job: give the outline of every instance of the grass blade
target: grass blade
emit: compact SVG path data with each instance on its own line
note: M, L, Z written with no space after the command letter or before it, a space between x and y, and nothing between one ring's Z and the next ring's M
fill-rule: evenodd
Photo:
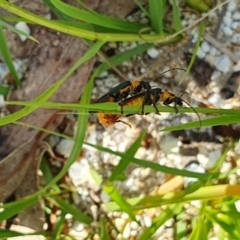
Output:
M2 21L0 21L0 22L2 25L4 27L12 31L13 32L14 32L19 35L22 35L29 39L38 43L40 43L36 40L38 39L36 39L30 35L14 27L9 24L6 23ZM17 19L19 20L15 19L19 22L24 20L22 19Z
M0 220L1 222L15 215L21 211L22 211L28 208L39 201L39 194L35 194L30 196L29 196L23 199L13 202L5 204L1 206L1 211L2 209L0 216Z
M30 103L33 104L40 105L38 106L32 106L26 107L10 115L4 117L0 119L0 126L5 125L18 120L23 117L29 114L38 108L41 104L51 97L66 80L75 70L85 62L92 58L98 51L103 44L104 43L99 44L99 42L93 46L89 51L84 54L81 59L80 59L73 65L65 76L60 80L47 89L46 91Z
M149 12L151 23L151 24L153 28L157 33L161 34L163 33L164 23L164 12L166 4L166 0L160 0L162 1L156 0L149 0Z
M94 31L90 31L83 29L71 26L67 24L59 22L48 20L44 18L29 12L16 6L15 5L5 1L0 2L0 7L6 10L31 22L64 33L75 36L91 40L114 41L138 41L142 42L144 38L144 40L148 42L158 41L162 41L170 35L166 33L152 35L148 34L141 34L141 36L137 33L101 33ZM178 36L177 36L170 39L165 42L173 42L178 40Z
M127 158L121 158L119 163L114 169L112 172L111 176L109 177L109 181L113 181L117 179L119 175L121 175L130 163ZM143 131L133 144L132 144L126 152L127 155L134 157L135 154L139 148L142 141L145 136L146 132L147 131Z
M215 126L232 124L240 122L240 115L222 115L220 116L219 116L202 120L202 127L206 127ZM199 121L195 121L195 122L188 123L177 126L175 126L163 129L160 131L175 131L184 129L188 129L195 128L199 127Z
M206 228L205 227L204 220L202 216L199 216L198 221L197 221L195 226L189 238L189 240L202 239L208 239L207 234Z
M84 22L93 24L107 28L109 28L109 30L114 29L119 31L124 32L138 33L142 28L146 28L148 26L146 25L127 21L113 18L98 14L99 13L91 11L86 11L75 7L65 3L59 0L51 0L52 3L55 7L66 15Z
M181 30L182 28L181 23L181 19L178 6L176 0L172 0L173 14L173 28L176 32Z
M114 185L108 182L107 184L103 186L103 189L110 197L119 207L120 210L126 212L132 220L137 222L136 218L131 206L119 192L114 186Z
M110 238L108 232L107 226L108 226L104 218L102 216L100 219L100 239L105 240L110 240Z
M180 203L196 200L205 200L203 201L228 197L239 197L240 186L236 185L237 186L225 185L219 185L215 186L206 186L199 189L194 192L189 194L185 194L185 191L175 192L176 193L171 192L163 195L159 195L133 198L127 200L128 204L130 204L133 211L136 211L144 209L149 208L159 207L167 204ZM114 202L110 202L103 204L107 211L120 211L119 205Z
M134 1L139 8L144 14L146 17L150 18L150 16L148 12L147 11L139 1L140 0L134 0Z
M5 97L7 97L8 93L9 93L10 89L9 87L0 85L0 94L4 96Z
M179 82L178 86L179 85L181 84L181 83L186 77L190 72L191 69L197 56L197 52L200 46L201 40L202 40L202 36L204 32L206 24L204 23L206 22L201 22L198 28L198 35L196 43L194 48L192 57L191 58L190 62L186 71L183 76Z
M17 86L20 87L22 86L22 84L19 78L13 63L8 46L7 45L5 37L3 32L3 28L2 21L0 21L0 50L4 59L5 62L9 69L9 70L15 81Z
M70 213L74 218L80 222L87 224L90 224L92 221L92 219L87 216L83 213L76 207L73 204L63 200L59 198L54 198L56 199L50 199L51 202L58 207L59 207L65 211L66 213Z
M167 220L168 220L179 213L180 212L182 208L182 204L175 204L177 205L168 206L159 216L155 218L152 224L148 229L147 227L139 237L138 240L141 240L152 239L153 234L164 224L165 224Z
M79 115L77 125L77 129L74 143L73 148L70 155L61 171L44 189L45 190L49 188L57 182L65 175L69 168L79 155L81 151L84 140L88 122L88 110L86 109L81 111L82 114ZM91 80L84 89L81 99L80 103L86 103L90 102L91 91L93 84ZM104 43L102 42L96 42L94 46L85 54L85 58L89 59L88 57L95 55L100 48L101 48ZM81 62L82 58L79 61Z
M38 232L30 233L26 234L14 231L13 231L6 229L0 229L0 239L4 239L5 240L7 238L11 238L23 236L40 236L38 235L46 236L47 238L48 233L46 232Z

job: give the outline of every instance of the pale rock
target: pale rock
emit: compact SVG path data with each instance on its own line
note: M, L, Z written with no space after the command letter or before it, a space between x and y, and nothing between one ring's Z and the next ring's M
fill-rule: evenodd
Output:
M231 0L228 4L227 8L227 12L225 13L229 12L230 13L234 12L237 8L237 4L235 0Z
M159 54L159 51L155 48L151 48L147 50L147 54L152 58L154 59L158 58Z
M29 35L30 35L30 29L26 23L24 22L19 22L15 25L16 29L17 29ZM23 35L19 35L20 38L23 43L27 38L27 37Z
M232 16L232 19L235 20L240 20L240 12L234 12Z
M218 57L215 63L215 67L220 71L226 73L230 71L232 66L232 62L230 61L229 57L225 55L220 55L222 56Z

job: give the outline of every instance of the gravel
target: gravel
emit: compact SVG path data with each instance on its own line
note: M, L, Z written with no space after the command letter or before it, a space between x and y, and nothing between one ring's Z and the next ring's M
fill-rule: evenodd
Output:
M19 22L15 25L16 29L17 29L27 34L28 35L30 35L30 29L26 23L24 22ZM24 35L20 34L19 36L22 42L26 41L27 37Z
M151 114L143 116L139 115L122 119L132 126L131 128L121 123L117 123L110 127L104 128L98 124L95 116L91 117L91 121L85 141L105 147L115 151L125 152L136 140L143 129L147 129L147 137L143 141L135 156L137 158L144 159L165 166L183 168L190 171L202 173L213 166L222 154L222 144L213 145L209 139L213 135L210 128L204 128L200 130L191 138L192 131L186 131L185 136L159 132L159 129L170 126L185 123L198 118L193 114L167 114L161 113L161 115ZM190 99L195 99L204 104L222 108L233 106L239 96L238 91L236 98L227 102L220 96L220 91L228 76L232 71L235 64L229 55L223 51L225 47L230 53L237 54L237 48L232 46L232 43L236 44L240 43L240 35L238 31L240 24L240 14L236 1L230 1L219 31L216 35L216 40L223 44L220 48L203 39L197 53L197 57L205 61L211 60L210 64L215 68L209 84L203 89L199 88L195 80L190 76L178 86L179 81L184 74L178 71L172 71L165 74L151 84L174 93L178 96L185 91L190 95L188 102L194 106ZM120 158L107 153L102 153L95 149L84 146L84 151L80 162L74 162L69 171L69 175L79 195L75 202L82 206L90 209L91 214L98 214L95 203L89 201L90 192L100 190L92 176L91 169L95 170L102 176L103 180L110 176L115 166L120 162ZM148 74L148 80L162 72L174 67L187 67L182 57L177 56L177 47L184 49L179 44L166 46L156 46L150 49L140 57L136 57L131 61L126 62L119 68L130 80L143 73ZM116 181L116 187L126 198L143 196L151 193L166 181L164 174L150 169L131 164L124 173L126 178L124 181ZM118 229L123 231L121 235L113 231L112 236L117 239L124 238L128 239L136 237L146 227L150 227L156 214L161 214L161 209L153 214L149 211L144 211L137 216L141 226L135 222L129 220L129 216L125 213L114 212L108 213L108 217L112 219ZM92 98L96 100L112 88L120 83L121 79L111 72L104 71L96 80ZM174 235L173 228L174 222L171 218L158 230L154 239L171 239ZM56 147L56 152L66 158L69 156L74 142L70 140L62 139ZM88 230L82 223L74 221L70 234L77 236L81 239L88 236ZM189 140L192 145L185 153L190 155L188 158L196 160L185 168L183 162L183 156L180 151L185 144L181 142L181 138ZM135 47L138 43L109 43L108 47L114 50L118 53ZM193 13L186 12L183 16L182 25L187 26L193 22L197 16ZM198 202L187 204L186 213L190 216L196 214L196 208L202 205ZM5 65L0 63L0 81L4 82L8 71ZM193 44L197 41L198 31L194 29L186 33ZM103 191L99 191L98 196L101 202L109 202L109 196ZM210 17L212 23L217 24L220 14L219 10ZM18 23L18 28L30 34L29 26ZM227 161L222 167L221 171L228 171L233 166ZM197 180L193 178L184 178L185 187ZM197 140L201 133L208 134L207 138ZM4 99L0 94L0 107L4 106ZM211 26L206 29L210 35L213 31ZM137 16L133 15L128 17L132 22ZM142 16L141 22L148 22L147 18ZM238 200L236 202L237 208L240 209ZM172 61L166 61L172 55ZM196 151L195 155L190 154ZM191 52L191 48L186 49ZM232 181L236 181L233 176Z

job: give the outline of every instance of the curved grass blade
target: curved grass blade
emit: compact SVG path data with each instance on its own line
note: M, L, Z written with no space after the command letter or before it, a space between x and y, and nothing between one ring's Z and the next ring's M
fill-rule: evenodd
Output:
M126 158L121 158L118 165L116 166L112 172L111 176L109 177L109 181L113 181L117 179L124 171L131 162ZM140 135L135 141L128 149L126 152L127 155L134 157L134 156L139 148L142 141L146 134L146 131L143 131Z
M189 238L189 240L202 239L208 239L207 235L207 231L205 227L204 220L203 216L199 216L195 226Z
M181 19L178 6L178 2L175 1L177 0L173 0L172 2L173 14L173 28L176 32L181 30L182 28L181 23Z
M138 41L142 42L144 38L147 42L162 41L167 43L176 41L179 37L171 37L171 40L166 38L171 35L165 33L153 35L147 34L142 34L140 37L138 33L101 33L93 31L89 31L75 27L59 22L51 21L39 16L29 12L16 6L15 5L5 1L0 2L0 7L27 20L33 23L40 25L71 35L91 40L114 41Z
M128 160L128 161L144 167L153 169L153 170L162 172L167 173L173 175L178 175L186 177L191 177L199 179L204 181L205 180L213 179L217 178L226 177L226 174L218 173L203 173L191 172L186 170L182 170L174 168L163 166L156 163L151 162L141 159L136 158L128 155L128 154L115 151L112 150L101 146L85 142L86 145L93 147L101 151L107 152L111 154L116 155L120 157Z
M121 109L121 107L116 103L108 102L110 103L100 103L88 104L66 103L47 102L39 101L35 102L17 101L6 101L5 103L9 105L30 106L46 108L59 109L75 110L84 109L88 108L92 110L100 110L98 111L104 110L109 113L115 114L116 113L120 113ZM210 108L195 108L195 109L198 113L215 114L223 114L231 116L240 114L240 110L232 109L218 109ZM137 106L127 106L125 107L124 108L124 113L129 114L136 114L140 113L141 109L141 107ZM164 113L175 113L175 109L170 107L160 106L158 106L159 112ZM192 110L191 108L178 108L178 112L181 113L191 113L195 114ZM156 111L154 107L152 106L145 106L145 112L150 113L155 113ZM199 125L199 121L197 121L198 123L198 127ZM94 74L95 78L96 74Z
M120 211L123 211L127 213L131 219L132 220L137 222L136 218L131 206L120 193L115 187L114 185L109 182L103 186L103 189L110 197L119 207Z
M7 203L1 206L1 210L0 219L1 222L15 215L21 211L22 211L28 208L39 201L39 194L34 194L32 195L27 197L23 199L21 199L17 201L9 203Z
M64 223L66 222L66 218L67 212L63 209L65 208L61 208L61 214L57 217L56 222L54 225L54 229L51 236L51 239L61 239L61 235L64 227ZM59 204L58 206L60 206Z
M197 52L200 46L200 45L202 38L205 28L206 25L205 22L201 22L198 28L198 35L197 39L193 52L190 62L186 71L183 76L180 80L178 84L179 86L182 82L190 72L191 69L197 56Z
M107 225L108 227L108 225L104 218L102 216L100 219L100 239L109 240L111 239L109 236Z
M20 87L22 87L22 84L19 78L16 70L13 63L9 49L7 45L7 43L3 32L3 28L2 21L0 21L0 50L5 62L9 69L9 70L15 81L17 86Z
M174 216L178 214L182 209L182 205L184 204L175 204L173 205L167 206L167 208L163 210L159 216L154 219L152 225L144 230L142 234L138 237L138 240L141 240L152 239L153 234L164 224L166 223L166 221L170 219Z
M240 232L238 228L236 228L236 224L235 219L238 217L232 217L227 214L225 214L220 212L218 213L209 213L206 215L208 219L209 219L213 222L219 225L226 233L226 235L229 235L230 239L240 239ZM239 213L238 214L239 216Z
M236 185L237 186L225 185L219 185L215 186L206 186L199 189L194 192L189 194L185 194L185 191L182 191L174 193L169 193L162 195L149 196L132 198L127 200L128 204L130 204L133 211L136 211L144 209L149 208L159 207L167 204L180 203L196 200L207 200L223 198L228 197L239 197L240 186ZM119 211L120 209L118 205L114 202L110 202L103 204L107 211Z
M4 27L19 35L22 35L31 40L35 42L39 43L39 41L30 35L25 32L22 31L14 27L9 24L6 23L2 21L0 21L3 27ZM25 20L23 19L15 19L16 22L19 22Z
M92 221L92 219L83 213L74 205L70 203L59 198L54 198L56 199L50 199L51 202L58 207L59 207L64 211L67 213L70 213L74 218L80 222L87 224L90 224Z
M49 188L62 178L65 175L69 168L79 155L82 149L82 147L85 137L87 127L88 123L88 118L89 114L88 113L88 109L83 109L79 112L81 113L78 118L77 125L77 129L74 143L73 148L70 155L61 171L60 172L47 186L45 186L43 190L47 190ZM93 85L93 78L92 80L88 82L88 83L84 89L81 99L80 103L85 104L89 103L90 101L91 96L91 92ZM104 43L102 42L96 42L94 46L89 50L90 52L95 54L101 47Z
M146 28L147 26L148 25L136 23L118 19L102 15L92 11L86 11L70 5L63 2L59 0L51 0L52 3L55 7L66 15L84 22L93 24L107 28L111 31L111 29L114 29L119 31L124 32L138 33L142 28Z
M0 94L4 96L5 97L7 97L8 93L9 93L10 89L9 87L0 85Z
M153 28L157 33L161 34L163 33L164 25L164 12L166 4L166 0L160 0L162 1L156 0L149 0L149 12L151 23L151 24Z
M0 239L12 238L24 236L37 236L41 235L42 236L46 236L46 237L50 234L46 232L41 231L43 232L26 233L22 233L6 229L0 229Z
M139 8L144 14L146 17L150 18L150 16L146 9L143 7L142 3L139 2L139 0L134 0L134 1Z
M240 115L223 115L219 116L202 120L202 127L209 127L214 126L231 124L238 123L240 122ZM179 130L195 128L199 127L199 121L195 121L193 122L184 124L172 127L170 127L160 130L163 131L175 131Z
M85 53L83 57L77 61L74 65L63 78L54 84L50 87L42 94L32 101L32 104L35 104L39 106L32 106L26 107L10 115L4 117L0 119L0 126L5 125L18 120L23 117L29 114L35 110L44 102L51 97L66 80L79 66L90 59L96 54L103 44L103 42L97 42L93 47L89 49L89 51Z

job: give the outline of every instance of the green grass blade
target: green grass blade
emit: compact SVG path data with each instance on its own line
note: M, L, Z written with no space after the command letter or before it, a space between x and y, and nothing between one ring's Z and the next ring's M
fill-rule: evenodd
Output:
M196 178L202 180L206 180L223 177L225 178L226 176L225 174L215 173L203 173L191 172L186 170L182 170L174 168L163 166L156 163L150 162L142 159L138 159L128 155L128 154L115 151L112 150L101 146L85 142L86 145L93 147L101 151L107 152L111 154L116 155L138 165L146 168L150 168L156 171L158 171L173 175L177 175Z
M177 175L181 176L197 178L201 180L204 180L214 178L219 176L219 174L213 174L203 173L191 172L186 170L182 170L174 168L172 168L160 165L155 163L140 159L133 158L129 157L124 154L121 154L128 158L131 162L143 167L152 169L156 171L167 173L173 175Z
M100 219L100 239L103 240L110 240L110 238L108 232L107 226L108 226L104 218L102 216Z
M13 202L5 204L1 206L1 209L3 209L3 211L1 211L0 218L0 220L1 222L15 215L21 211L22 211L28 208L39 201L39 197L38 194L34 194L34 195L29 196L23 199Z
M211 2L209 3L214 3L211 1L207 1L201 0L195 1L197 0L186 0L186 3L192 8L197 11L201 12L205 12L209 11L212 4L209 5L208 3Z
M141 34L141 36L137 33L124 33L126 34L120 33L100 33L93 31L89 31L75 27L62 23L54 21L48 20L44 18L29 12L16 6L15 5L5 1L3 2L0 1L0 7L4 9L33 23L44 26L51 29L75 36L91 40L114 41L138 41L142 42L144 38L144 40L148 42L159 41L163 40L169 36L169 34L165 33L152 35L148 34ZM177 36L176 38L172 38L165 42L173 42L179 39Z
M0 239L6 240L4 239L9 238L11 238L23 236L37 236L41 235L42 236L46 236L47 238L48 233L46 232L38 232L30 233L26 234L10 230L6 229L0 229Z
M152 239L153 234L163 225L165 224L167 220L171 219L172 217L176 215L180 212L182 208L182 204L175 204L177 205L167 206L167 208L163 210L159 216L154 219L152 225L148 228L146 228L143 232L138 238L138 240L141 240Z
M66 80L75 70L85 62L92 58L99 50L103 43L99 44L100 43L96 43L88 52L86 52L82 58L77 61L70 69L66 75L60 80L47 89L46 91L30 103L35 104L41 104L38 106L32 106L26 107L17 112L13 113L13 114L6 116L0 119L0 126L5 125L18 120L23 117L29 114L35 110L44 102L51 97Z
M81 111L82 114L79 115L77 125L77 129L74 143L73 148L70 155L61 171L44 189L45 190L49 188L62 178L65 175L69 168L79 155L81 151L82 147L85 137L85 135L88 123L88 110L86 109ZM91 91L93 84L94 83L90 81L84 89L81 99L80 103L84 104L90 102ZM96 42L94 46L86 53L85 57L87 56L89 57L95 55L97 51L101 48L104 43L102 42Z
M223 198L228 197L239 197L240 188L238 185L234 186L226 185L219 185L215 186L206 186L199 189L194 192L189 194L185 194L185 191L172 192L162 195L149 196L132 198L127 200L128 204L130 204L133 211L143 210L142 209L158 207L168 204L178 203L182 203L195 200L202 200L207 201L207 200ZM120 211L119 205L114 202L109 202L104 204L105 209L108 211Z
M179 82L178 86L179 85L181 84L181 83L186 77L190 72L191 69L197 56L197 52L200 46L201 40L202 42L202 37L206 26L205 22L201 22L198 28L198 35L196 43L193 51L193 55L192 56L189 64L187 69L185 73Z
M15 81L17 86L20 87L22 86L22 84L19 78L13 63L7 43L3 32L3 28L2 21L0 21L0 50L6 64L8 66L9 70Z
M0 94L4 96L4 97L8 97L7 96L10 90L10 88L6 86L0 85Z
M148 50L149 48L153 47L153 44L145 43L146 44L141 44L132 49L127 50L116 55L110 58L109 59L109 63L110 61L113 66L116 66L132 58L133 56L141 54ZM108 64L106 63L102 63L97 69L97 73L100 74L104 71L108 70L110 68Z
M157 33L161 34L163 33L164 25L164 12L166 4L166 0L160 0L162 1L156 0L149 0L149 12L151 23L151 24L153 28Z
M51 239L61 239L61 235L64 227L64 223L66 222L66 218L65 218L67 214L67 213L64 208L61 208L61 213L58 217L57 216L56 223L54 225L54 229L51 236ZM57 205L59 206L61 207L61 205ZM76 210L78 210L77 208Z
M55 198L50 200L53 204L60 208L67 213L70 213L74 218L80 222L87 224L90 224L92 221L93 220L79 210L76 206L71 203L70 203L59 198Z
M199 216L199 217L193 230L189 238L189 240L202 239L208 239L207 232L205 227L204 220L202 216Z
M8 105L29 106L57 109L64 109L73 110L86 109L104 111L113 114L122 112L121 111L121 107L116 103L103 103L85 104L67 103L45 102L38 101L36 102L14 101L8 101L4 102ZM240 114L240 110L236 109L220 109L210 108L212 109L206 108L195 108L195 109L198 113L215 114L220 114L232 116L236 115L236 116ZM125 107L124 108L124 113L127 114L136 114L140 113L141 109L141 107L137 106L127 106ZM158 106L159 111L162 113L174 113L175 115L175 109L170 107L160 106ZM191 108L178 108L178 112L181 113L190 113L195 114L192 110ZM152 106L145 106L144 108L145 112L149 113L151 112L155 113L156 111L154 107ZM158 120L161 121L161 115ZM196 126L199 126L199 121L197 121L198 125Z
M36 39L30 35L14 27L9 24L6 23L2 21L0 21L0 22L4 28L6 28L12 31L13 32L14 32L19 35L22 35L29 39L38 43L39 43L37 39ZM21 19L22 22L24 20L22 19ZM18 20L19 21L21 20L20 19Z
M56 8L54 4L52 4L51 0L43 0L43 1L51 10L52 12L53 10L54 14L57 14L55 15L59 17L57 18L68 21L72 21L72 18L68 16L67 16L61 11L57 8Z
M179 11L178 2L176 0L172 0L173 14L173 28L176 32L181 30L182 28L181 23L181 19Z
M14 16L8 16L0 15L0 20L2 20L5 22L3 23L8 22L14 22L12 23L25 22L26 24L31 23L32 23L32 22L23 18Z
M91 169L90 170L91 175L95 182L98 187L101 188L103 183L103 179L101 175L97 173L99 172L95 171L97 170Z
M234 221L235 218L232 218L226 214L220 213L216 213L212 214L208 213L206 216L213 222L218 224L226 233L226 234L230 236L230 239L240 239L240 233L238 228L236 228Z
M224 125L238 123L240 122L240 115L222 115L220 116L219 116L202 120L202 127L206 127ZM166 128L160 131L175 131L185 129L198 128L199 126L199 121L195 121L195 122L188 123L177 126Z
M121 175L125 170L130 163L127 158L121 158L119 163L114 169L112 172L111 176L109 177L109 181L113 181L117 179L119 175ZM142 141L145 136L146 132L147 131L143 131L133 144L132 144L126 152L127 155L134 157L134 156L139 148Z
M139 8L144 14L144 15L150 19L150 16L148 12L147 11L139 1L140 0L134 0L134 1Z
M51 169L51 165L50 167L49 163L45 157L44 155L42 161L41 159L40 168L43 174L43 179L44 177L45 182L49 182L53 179L53 175ZM59 192L61 191L59 186L56 183L52 188L54 191Z
M107 184L103 186L103 189L110 197L119 207L120 210L126 212L132 220L137 222L135 215L130 205L125 199L114 186L114 185L109 182Z
M146 25L127 21L101 15L95 12L86 11L75 7L65 3L59 0L51 0L52 3L55 7L66 15L84 22L93 24L101 26L106 28L113 29L123 32L125 32L138 33L142 28L146 28L148 26Z

